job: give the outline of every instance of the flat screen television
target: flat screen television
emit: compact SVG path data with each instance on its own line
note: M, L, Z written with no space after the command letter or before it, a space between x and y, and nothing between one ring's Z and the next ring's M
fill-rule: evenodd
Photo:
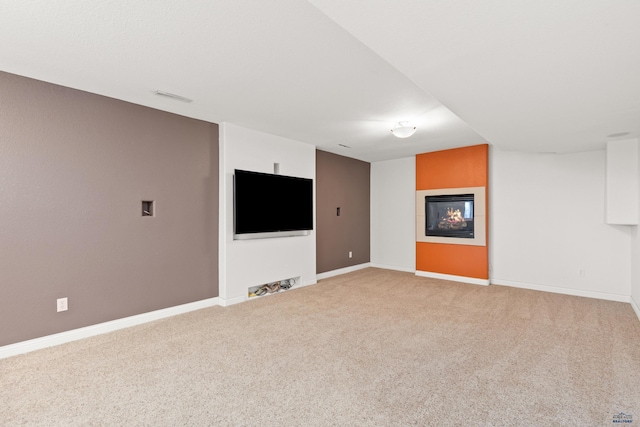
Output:
M308 235L313 228L313 179L255 172L236 169L234 175L234 240Z

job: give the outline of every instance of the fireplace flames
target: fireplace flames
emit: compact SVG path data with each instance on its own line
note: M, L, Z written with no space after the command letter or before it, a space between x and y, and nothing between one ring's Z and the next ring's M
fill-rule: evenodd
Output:
M447 210L447 214L440 219L438 223L438 229L443 230L460 230L466 228L467 224L461 213L460 209L454 209L448 206Z

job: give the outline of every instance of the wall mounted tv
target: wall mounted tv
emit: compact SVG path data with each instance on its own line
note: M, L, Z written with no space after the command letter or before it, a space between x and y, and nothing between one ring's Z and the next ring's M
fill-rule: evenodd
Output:
M234 240L308 235L313 228L313 179L263 173L235 169L234 177Z

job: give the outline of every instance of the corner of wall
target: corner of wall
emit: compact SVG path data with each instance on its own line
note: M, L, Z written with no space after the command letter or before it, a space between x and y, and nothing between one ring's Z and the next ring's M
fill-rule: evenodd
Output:
M630 299L630 302L634 311L636 314L640 322L640 307L638 303L634 298L633 295Z

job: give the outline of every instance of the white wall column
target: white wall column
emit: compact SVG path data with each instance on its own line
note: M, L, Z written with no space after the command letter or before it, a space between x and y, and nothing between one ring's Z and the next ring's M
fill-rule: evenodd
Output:
M372 266L411 272L415 272L415 169L415 157L371 163L371 262Z

